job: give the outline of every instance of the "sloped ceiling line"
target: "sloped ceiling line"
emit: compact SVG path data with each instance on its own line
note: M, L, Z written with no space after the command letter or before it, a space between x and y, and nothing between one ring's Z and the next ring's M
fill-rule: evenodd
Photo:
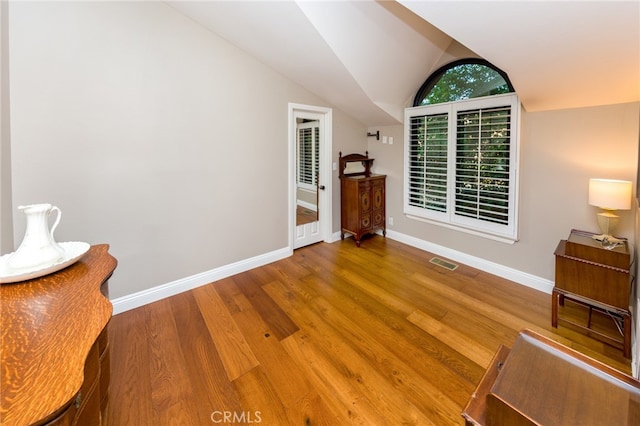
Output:
M402 122L403 110L430 73L445 61L458 59L454 47L460 46L464 52L472 52L494 64L508 74L525 108L530 111L572 108L640 101L640 1L444 1L440 0L356 1L290 1L171 1L167 4L289 79L295 82L368 126L390 125Z
M573 108L640 101L640 1L527 1L507 2L485 1L424 1L398 0L406 7L506 72L509 76L525 108L532 111Z
M373 103L377 105L398 121L402 121L404 105L427 76L427 72L451 42L451 38L427 23L397 3L393 2L309 2L301 1L298 5L311 23Z

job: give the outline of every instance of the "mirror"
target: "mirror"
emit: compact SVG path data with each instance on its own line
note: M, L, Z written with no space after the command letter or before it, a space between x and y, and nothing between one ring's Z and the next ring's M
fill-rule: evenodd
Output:
M318 219L318 188L319 166L319 150L320 132L319 121L301 118L297 118L296 133L297 154L296 163L296 225L298 226L317 221Z
M347 162L344 169L343 173L346 174L351 174L356 173L361 174L365 172L365 168L363 163L359 161L356 161L352 162Z

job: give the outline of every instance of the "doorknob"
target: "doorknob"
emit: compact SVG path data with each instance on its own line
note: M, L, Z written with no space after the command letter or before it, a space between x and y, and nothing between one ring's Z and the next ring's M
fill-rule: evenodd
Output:
M317 187L321 190L325 190L325 186L324 185L320 185Z

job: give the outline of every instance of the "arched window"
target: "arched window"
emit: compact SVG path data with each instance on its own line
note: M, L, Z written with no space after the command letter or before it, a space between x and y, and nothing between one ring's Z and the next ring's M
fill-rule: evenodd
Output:
M417 93L412 107L405 110L405 155L404 212L408 217L511 243L517 242L518 234L517 226L519 123L520 103L506 74L486 61L478 59L469 59L451 63L439 69L428 78Z
M464 59L453 62L442 67L433 73L429 77L418 91L414 100L413 106L431 105L441 103L514 92L513 86L504 72L495 67L487 61L480 59Z

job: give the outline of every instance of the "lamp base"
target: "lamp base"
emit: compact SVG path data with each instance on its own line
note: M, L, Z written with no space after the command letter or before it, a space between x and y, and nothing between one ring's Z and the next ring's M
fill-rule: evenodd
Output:
M597 220L599 228L603 235L611 236L619 221L619 217L613 213L614 212L610 210L606 210L597 214Z
M617 245L622 243L622 240L615 238L612 234L619 221L619 217L610 210L606 210L597 214L597 219L600 230L602 234L593 236L594 239L601 242L603 248L611 250L617 246Z

